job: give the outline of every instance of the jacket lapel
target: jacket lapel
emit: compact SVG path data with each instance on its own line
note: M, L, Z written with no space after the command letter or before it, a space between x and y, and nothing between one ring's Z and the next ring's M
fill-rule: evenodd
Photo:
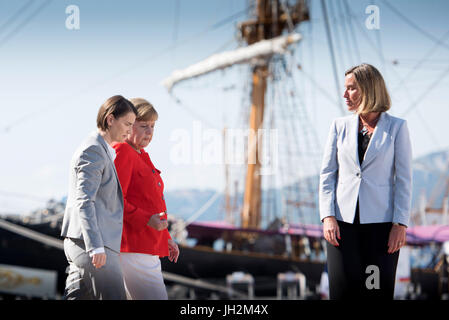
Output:
M111 164L117 180L120 191L120 194L122 194L121 184L120 183L114 162L112 160L109 155L109 151L108 148L107 143L101 135L97 132L97 141L99 141L106 153L107 157L107 158Z
M359 118L357 114L356 114L350 118L348 126L348 134L349 150L351 150L351 156L355 162L356 166L360 167L360 165L358 153L358 134Z
M387 139L390 126L390 117L386 112L382 112L379 120L374 131L367 148L362 165L362 168L366 167L378 154L378 152L384 144Z

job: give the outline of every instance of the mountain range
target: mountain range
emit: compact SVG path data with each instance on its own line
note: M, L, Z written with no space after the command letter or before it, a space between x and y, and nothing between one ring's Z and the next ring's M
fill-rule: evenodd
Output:
M449 149L447 150L437 151L415 159L413 162L413 177L412 206L415 210L419 205L420 197L425 194L427 200L434 199L432 207L441 208L444 194L449 187ZM201 190L195 189L185 189L181 190L166 191L165 195L168 211L169 213L186 219L192 216L196 212L210 199L215 195L217 191L212 189ZM220 195L212 205L200 216L195 220L200 221L224 220L224 195ZM298 217L299 211L292 208L292 215L289 215L292 222L319 223L318 215L315 208L306 208L302 210L301 217ZM281 193L286 191L287 188L282 189L271 190L267 193L275 194L276 203L272 206L280 211L281 205ZM316 175L309 178L308 183L318 189L319 176ZM239 198L238 207L241 207L242 194L239 194ZM318 201L318 196L316 193L314 201ZM265 212L269 211L268 207L264 207ZM289 187L297 188L296 184ZM263 206L269 206L267 201Z

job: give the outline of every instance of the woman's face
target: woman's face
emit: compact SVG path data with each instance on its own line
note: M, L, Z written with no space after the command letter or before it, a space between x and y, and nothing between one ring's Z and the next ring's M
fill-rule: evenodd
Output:
M155 120L151 120L147 121L136 121L132 128L132 132L127 139L137 148L142 149L148 146L152 139L154 131L155 124Z
M346 99L346 103L349 111L356 111L360 104L361 100L361 94L360 89L353 74L348 74L345 78L345 89L344 96L342 96Z
M129 112L121 117L116 118L112 115L108 116L109 133L112 141L117 142L124 142L132 130L132 127L135 121L136 116L133 112Z

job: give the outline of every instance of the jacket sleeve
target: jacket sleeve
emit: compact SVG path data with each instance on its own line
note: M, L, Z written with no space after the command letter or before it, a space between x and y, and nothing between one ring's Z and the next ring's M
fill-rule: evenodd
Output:
M337 150L337 137L336 120L334 120L331 126L324 152L320 173L319 188L319 203L320 219L322 222L324 218L330 216L335 216L335 210L336 186L338 173Z
M104 246L103 240L99 229L95 206L96 196L102 180L103 171L105 166L102 155L96 146L91 146L83 151L75 163L76 181L76 189L75 202L78 209L81 229L87 252L95 248L99 248Z
M410 216L412 189L412 154L411 145L407 123L404 119L396 137L394 147L394 170L395 174L393 191L394 197L394 205L393 222L403 224L408 226Z
M152 214L144 209L137 206L130 202L127 197L127 193L131 182L134 168L134 158L126 148L119 145L119 146L115 148L116 152L116 157L114 161L119 179L122 188L124 203L124 221L127 223L132 225L134 230L140 230L146 227L149 220Z

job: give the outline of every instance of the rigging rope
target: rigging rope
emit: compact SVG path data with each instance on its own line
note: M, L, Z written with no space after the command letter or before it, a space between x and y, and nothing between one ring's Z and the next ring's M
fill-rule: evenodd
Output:
M404 15L396 8L388 2L384 0L380 0L388 7L398 16L413 28L421 33L431 40L435 42L438 45L443 47L447 49L449 49L449 45L445 43L440 42L437 38L420 27L411 20Z
M1 227L9 231L30 239L37 241L46 245L51 246L63 250L64 248L63 244L63 240L58 239L24 227L7 221L1 218L0 219L0 227Z
M170 52L182 45L190 44L195 40L203 36L209 32L217 29L233 20L239 16L245 13L252 8L252 4L245 9L225 18L220 21L209 26L202 31L182 41L168 46L162 50L131 65L111 75L106 78L94 83L92 83L72 94L67 96L61 100L63 103L54 103L49 106L35 110L13 121L9 124L4 126L0 132L7 133L14 127L30 119L34 119L44 113L56 108L60 108L67 101L72 101L95 89L105 84L114 79L124 75L131 71L136 69L149 62L153 62L155 59L166 56L167 52ZM34 15L27 18L28 19L33 18ZM26 24L30 21L26 20ZM39 11L42 10L40 6Z
M22 29L29 23L46 7L54 0L48 0L45 2L35 10L23 20L20 24L4 37L0 40L0 48L4 46L6 42L12 38Z
M11 24L20 17L20 15L24 14L25 12L35 0L29 0L29 1L19 8L15 14L14 14L0 26L0 33L1 33Z
M338 76L337 68L335 59L335 55L333 45L331 33L330 28L329 21L326 8L325 0L321 0L323 15L325 19L325 25L326 33L328 41L328 45L330 52L332 60L332 63L334 78L337 94L338 98L339 97L341 93ZM338 101L338 105L343 116L345 114L345 112L340 99Z

